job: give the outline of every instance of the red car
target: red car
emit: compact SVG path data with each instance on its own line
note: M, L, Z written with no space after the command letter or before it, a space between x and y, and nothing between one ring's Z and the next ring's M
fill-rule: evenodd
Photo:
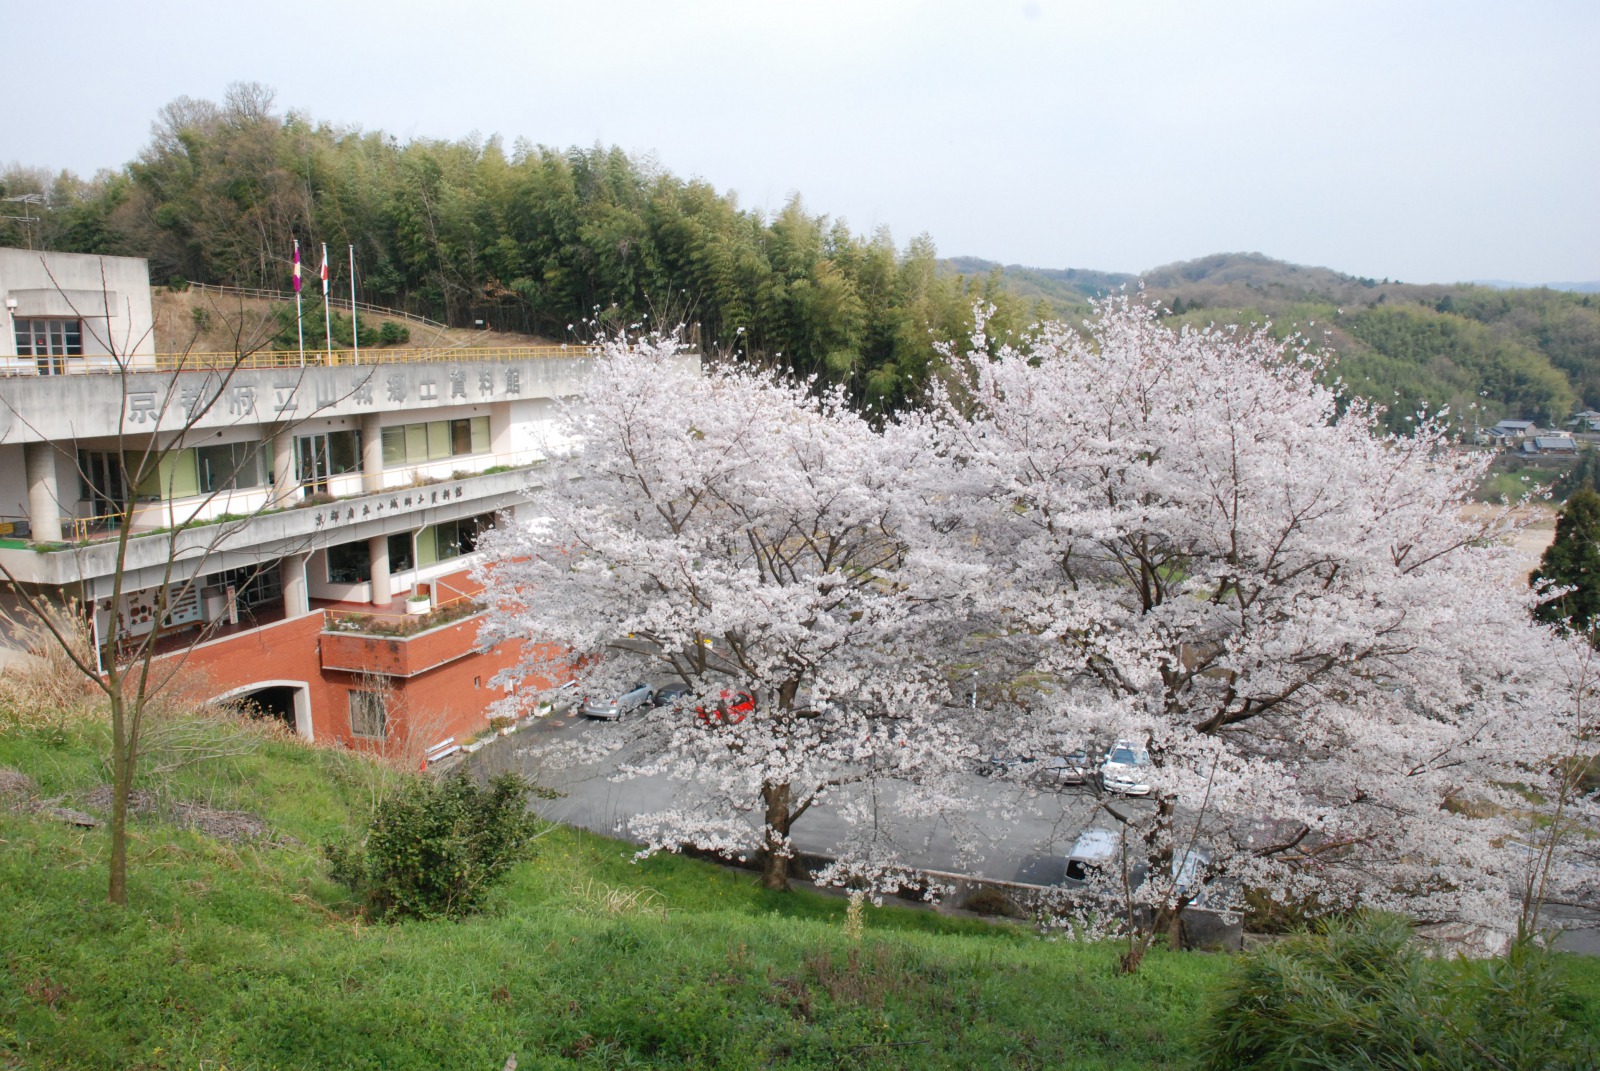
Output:
M708 710L704 707L696 707L696 714L703 723L710 724L714 722L728 725L737 724L743 721L747 715L754 712L755 702L752 696L746 692L731 693L723 691L715 708Z

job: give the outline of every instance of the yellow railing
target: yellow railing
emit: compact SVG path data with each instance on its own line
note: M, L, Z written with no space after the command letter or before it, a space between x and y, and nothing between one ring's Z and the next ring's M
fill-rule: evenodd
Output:
M303 356L297 351L262 351L248 354L212 353L160 354L154 357L154 370L165 371L252 369L381 365L404 363L488 361L500 362L588 356L595 352L594 348L581 345L549 344L517 347L460 347L400 349L382 348L328 351L307 349ZM103 371L86 368L85 372Z
M361 611L324 608L324 631L360 633L401 638L445 624L471 617L487 608L483 602L481 592L474 594L457 592L454 596L432 605L429 611L419 614L399 614L381 611Z

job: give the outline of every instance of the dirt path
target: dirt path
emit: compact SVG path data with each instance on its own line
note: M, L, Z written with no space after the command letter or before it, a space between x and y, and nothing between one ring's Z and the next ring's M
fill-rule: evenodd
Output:
M1509 546L1525 561L1528 573L1536 568L1544 551L1553 542L1556 522L1556 509L1548 505L1533 505L1517 511L1517 517L1528 522L1507 540ZM1465 520L1481 519L1496 514L1500 507L1489 504L1473 503L1463 508L1461 516Z

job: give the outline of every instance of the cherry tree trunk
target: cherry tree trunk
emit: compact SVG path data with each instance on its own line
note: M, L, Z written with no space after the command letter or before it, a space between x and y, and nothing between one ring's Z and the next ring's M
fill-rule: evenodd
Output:
M765 805L765 841L761 855L761 884L763 888L776 891L790 891L789 874L791 851L788 840L791 823L791 791L788 785L770 785L763 785L762 794Z

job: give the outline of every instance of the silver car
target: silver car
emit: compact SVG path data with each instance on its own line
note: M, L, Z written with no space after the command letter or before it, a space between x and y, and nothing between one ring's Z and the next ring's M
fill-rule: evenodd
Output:
M1133 742L1119 739L1101 765L1100 778L1105 791L1128 796L1146 796L1152 791L1148 781L1149 756L1144 748Z
M579 709L580 714L586 717L615 721L630 712L650 705L654 699L655 691L646 682L636 682L617 696L606 697L584 696Z

